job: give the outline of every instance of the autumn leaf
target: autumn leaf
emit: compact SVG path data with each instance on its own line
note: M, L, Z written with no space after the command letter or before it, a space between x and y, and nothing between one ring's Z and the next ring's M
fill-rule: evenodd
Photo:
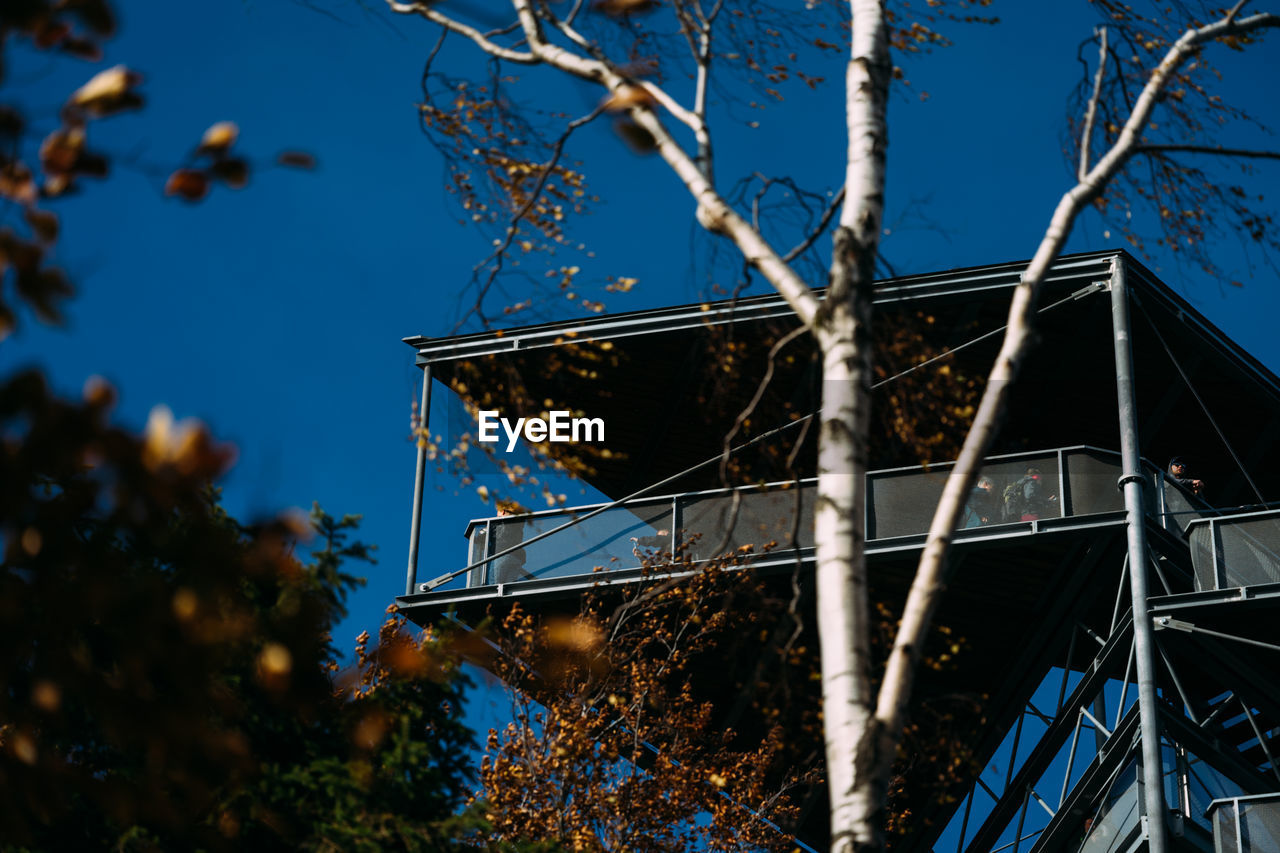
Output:
M144 101L133 90L142 80L141 75L128 69L122 65L118 65L100 72L72 94L69 103L82 109L94 117L102 117L126 110L140 107Z
M207 175L203 171L192 169L179 169L172 173L165 184L165 195L177 195L188 201L193 202L203 199L209 191L210 181Z
M281 153L277 156L276 161L279 165L310 170L315 168L317 164L314 156L308 153L299 151L286 151Z
M72 32L70 25L61 21L45 20L36 30L33 36L33 42L36 47L43 50L48 49L56 45Z
M158 405L152 409L146 426L142 456L143 463L153 472L172 467L183 475L210 478L222 473L232 460L235 451L228 445L215 445L205 425L198 420L188 419L175 423L172 413L166 406Z
M648 131L629 119L619 119L614 126L616 132L634 153L647 154L656 150L657 144L655 139Z
M657 8L660 4L655 0L596 0L592 7L597 11L610 16L619 17L650 12Z
M233 121L222 121L214 124L205 131L198 149L198 153L219 155L227 152L238 138L239 128Z
M24 213L24 217L31 227L33 233L40 242L47 245L56 241L59 231L59 221L57 215L49 211L45 211L32 208L28 208Z
M64 273L56 268L41 269L30 267L17 267L17 274L15 278L15 289L42 321L52 324L60 322L62 317L58 307L59 302L73 295L73 290Z
M95 35L102 37L111 37L115 32L116 24L115 17L108 3L104 0L75 0L75 2L64 2L58 5L64 8L71 14L79 18L82 24Z
M621 112L634 107L649 108L656 104L653 97L644 87L631 85L623 85L613 92L604 100L602 105L605 110L611 112Z
M39 151L39 158L43 169L49 174L68 174L74 172L84 150L85 140L85 131L83 127L63 127L50 133L42 142Z
M249 165L245 160L238 158L228 158L219 160L210 167L209 172L213 177L223 181L229 188L240 189L247 185L249 178Z
M31 172L25 165L17 161L13 161L0 168L0 197L7 198L15 202L26 205L34 203L37 196L37 188Z
M92 62L98 62L102 60L103 54L101 47L95 42L89 39L72 36L68 36L62 40L58 46L61 51L77 58Z

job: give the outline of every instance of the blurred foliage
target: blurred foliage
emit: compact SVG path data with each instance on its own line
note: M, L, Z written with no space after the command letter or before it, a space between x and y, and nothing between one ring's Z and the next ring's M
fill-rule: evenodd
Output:
M347 595L362 581L346 568L352 561L372 562L372 548L352 539L360 516L331 517L320 509L242 525L219 508L213 483L235 456L197 421L176 422L166 407L156 406L141 437L110 425L115 391L102 380L90 380L80 401L58 399L37 371L0 378L0 847L7 849L277 849L408 850L505 849L474 841L486 822L480 805L469 808L471 735L462 722L462 677L450 638L410 634L393 614L374 645L362 636L353 666L343 672L329 632L346 614ZM73 287L52 261L61 235L53 202L108 174L112 159L89 148L93 123L143 106L142 75L122 65L96 71L56 109L56 125L44 129L15 105L20 96L0 88L0 207L10 225L0 228L0 341L17 326L21 304L44 322L59 322ZM111 6L102 0L21 0L0 5L0 74L23 51L43 51L96 63L117 25ZM240 128L225 121L212 124L179 167L151 168L168 194L198 202L217 184L239 189L249 181L251 163L234 151ZM276 157L280 165L310 169L311 155L288 151ZM306 563L295 549L317 536Z
M25 848L138 849L204 848L451 849L481 822L479 809L458 816L471 787L467 777L470 737L461 720L463 679L446 638L408 637L398 619L388 621L376 646L363 636L352 671L339 675L329 631L345 613L346 594L361 581L344 569L348 561L370 559L369 547L349 539L360 518L334 519L316 507L308 520L287 515L248 526L219 509L207 481L226 466L230 454L197 424L173 425L165 414L154 415L145 437L135 437L107 423L113 393L101 382L90 383L82 403L57 400L36 373L23 373L0 385L0 627L0 844ZM320 536L306 565L294 554L297 543L312 530Z

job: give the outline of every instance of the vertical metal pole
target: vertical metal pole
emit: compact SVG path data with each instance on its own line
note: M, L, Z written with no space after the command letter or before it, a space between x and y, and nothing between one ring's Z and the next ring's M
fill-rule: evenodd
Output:
M429 363L423 366L423 386L419 416L419 434L417 438L417 453L414 491L406 585L406 595L411 595L415 588L421 528L421 519L425 478L431 393L431 368Z
M1070 498L1067 470L1065 460L1065 453L1061 449L1056 453L1057 461L1058 487L1058 500L1060 512L1060 517L1066 517L1074 513L1068 512L1068 502Z
M1167 853L1169 847L1166 829L1154 654L1153 627L1148 607L1147 552L1142 466L1139 447L1128 294L1122 259L1118 257L1112 261L1111 296L1120 434L1123 471L1119 484L1123 490L1127 519L1128 558L1134 629L1134 653L1137 677L1144 799L1151 853Z

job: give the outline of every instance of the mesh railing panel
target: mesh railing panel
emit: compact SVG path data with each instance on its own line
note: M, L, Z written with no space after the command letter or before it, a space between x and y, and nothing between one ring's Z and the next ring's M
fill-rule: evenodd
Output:
M1280 517L1220 522L1217 526L1218 556L1227 588L1280 582Z
M1119 456L1099 451L1084 450L1065 453L1068 488L1064 510L1066 515L1081 515L1120 510L1124 510L1124 497L1117 485L1121 470Z
M1185 533L1188 525L1193 521L1205 516L1203 505L1189 497L1179 486L1162 478L1163 482L1165 505L1165 525L1166 529L1180 533Z
M492 561L485 577L488 584L516 582L520 580L588 574L597 569L631 568L640 566L642 555L671 550L671 500L664 500L615 508ZM494 544L490 553L496 553L565 523L573 517L567 513L537 516L513 516L492 520Z
M877 539L914 534L927 529L940 496L947 476L947 470L936 470L922 473L918 471L909 473L874 475L868 477L867 501L869 506L867 539Z
M1241 853L1277 853L1280 849L1280 800L1263 802L1249 801L1242 801L1238 803L1240 811L1240 842Z
M779 487L768 490L743 490L736 511L732 495L721 494L693 497L680 502L681 537L690 541L690 554L694 560L704 560L750 544L758 554L772 544L772 550L789 549L798 543L799 547L813 547L813 507L817 484L809 483L799 487L787 488ZM798 506L799 510L799 524L794 523ZM793 531L799 534L793 543Z
M1212 524L1199 524L1192 528L1188 537L1197 590L1210 590L1218 588L1216 572L1216 563L1214 558Z
M1055 518L1062 515L1056 453L989 462L983 467L981 476L992 483L990 497L976 496L970 502L972 523L962 522L962 526L983 526L1044 518ZM868 539L881 539L927 532L950 469L949 465L922 472L918 469L907 471L876 473L868 476L868 499L870 510L868 521ZM982 508L975 505L977 497L987 502ZM1030 477L1039 478L1033 485L1027 481Z
M481 522L474 525L469 538L468 557L468 565L475 564L486 555L487 531L486 523ZM473 586L483 585L489 569L487 564L478 567L467 574L467 586Z
M644 557L670 551L676 539L690 542L690 556L697 561L750 544L760 552L768 545L780 550L812 547L816 483L809 481L797 486L743 489L735 520L732 493L718 492L648 499L606 511L472 571L469 585L509 583L527 579L589 574L594 571L638 567ZM1059 452L1047 452L989 461L980 475L991 487L973 492L960 527L964 528L1123 510L1123 497L1115 487L1120 468L1119 455L1088 449L1071 449L1061 453L1068 488L1064 491L1059 475ZM926 533L949 470L951 465L868 474L868 540ZM473 523L469 549L472 563L565 524L583 509L533 515L501 517ZM797 528L793 521L798 499L800 516ZM798 543L792 543L793 528L798 531Z

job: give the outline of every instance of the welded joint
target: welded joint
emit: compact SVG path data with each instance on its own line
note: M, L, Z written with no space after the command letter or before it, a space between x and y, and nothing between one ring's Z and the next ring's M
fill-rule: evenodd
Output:
M1140 474L1132 473L1121 476L1117 482L1117 487L1118 491L1123 491L1125 486L1130 483L1142 483L1146 479Z

